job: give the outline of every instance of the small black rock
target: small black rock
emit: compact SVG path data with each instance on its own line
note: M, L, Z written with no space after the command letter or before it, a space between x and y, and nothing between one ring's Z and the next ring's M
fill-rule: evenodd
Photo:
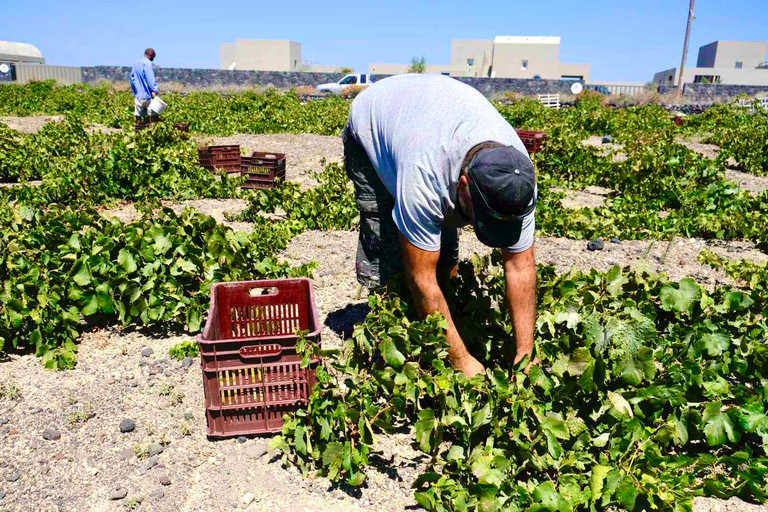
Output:
M7 495L4 492L0 491L0 499L2 499Z
M146 347L142 349L141 354L144 357L150 357L153 353L154 355L154 351L153 349L149 347Z
M152 499L157 500L158 500L162 499L165 495L163 490L157 490L151 494Z
M247 440L248 439L244 436L239 436L237 439L238 442L241 443L241 444L246 442Z
M622 242L621 240L615 237L611 238L610 242L616 244L621 244Z
M156 456L152 456L147 462L144 466L144 471L148 471L154 467L158 465L158 460Z
M186 420L192 420L193 418L193 413L189 411L187 411L186 413L185 411L184 418Z
M161 477L160 475L159 481L162 485L167 486L171 485L171 482L170 478L166 475L162 475Z
M127 433L132 432L135 428L135 423L132 419L126 418L121 421L121 422L119 426L121 432L123 433Z
M604 242L601 238L597 238L592 240L587 244L587 249L590 251L600 251L604 249Z
M602 143L605 144L612 142L613 139L612 136L608 135L602 138Z
M4 425L8 423L9 423L9 419L5 418L0 418L0 426Z
M58 440L62 437L60 431L53 429L48 429L44 431L42 435L45 440Z
M17 470L12 473L6 477L6 480L10 482L15 482L21 478L21 472Z
M184 368L188 368L192 366L194 363L194 358L190 357L185 357L183 361L182 360L182 365Z

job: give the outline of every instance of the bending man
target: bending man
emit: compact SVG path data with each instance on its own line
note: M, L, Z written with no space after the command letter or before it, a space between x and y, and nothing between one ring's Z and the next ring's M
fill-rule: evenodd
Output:
M449 358L454 367L471 376L484 371L482 364L469 354L452 321L445 298L438 284L438 275L454 275L458 261L458 229L471 223L479 240L490 247L502 248L507 295L516 338L515 364L532 352L534 335L536 270L533 252L535 222L536 184L533 166L525 148L514 130L483 95L473 88L449 77L437 75L402 75L385 79L370 86L354 100L343 135L346 171L354 184L360 217L360 231L356 266L358 282L367 286L385 283L391 275L404 270L419 313L423 317L439 310L448 321Z

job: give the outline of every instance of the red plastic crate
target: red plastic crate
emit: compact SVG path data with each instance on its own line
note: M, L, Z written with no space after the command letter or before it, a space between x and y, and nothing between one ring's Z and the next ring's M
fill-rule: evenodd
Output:
M225 437L281 431L283 415L306 405L315 381L315 370L318 360L313 360L309 368L300 368L301 359L296 352L296 330L308 330L307 338L319 344L321 327L315 303L312 282L308 279L271 280L213 284L211 291L211 303L204 331L197 338L200 349L208 433L212 437Z
M546 133L536 131L520 130L516 130L519 137L525 146L529 153L534 153L540 151L546 139Z
M210 146L198 148L198 153L200 166L214 172L240 173L241 169L241 154L239 145L225 145L221 146Z
M285 154L280 153L254 152L251 157L242 157L242 174L246 179L241 188L262 189L274 188L277 178L284 180L286 171L286 159Z

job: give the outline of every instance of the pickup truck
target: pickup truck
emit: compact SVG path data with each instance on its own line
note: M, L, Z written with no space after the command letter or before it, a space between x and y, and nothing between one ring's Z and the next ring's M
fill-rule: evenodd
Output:
M336 94L340 93L344 89L352 85L366 87L374 82L375 80L374 76L369 74L350 74L345 76L336 83L328 83L319 85L315 88L320 92L330 92Z

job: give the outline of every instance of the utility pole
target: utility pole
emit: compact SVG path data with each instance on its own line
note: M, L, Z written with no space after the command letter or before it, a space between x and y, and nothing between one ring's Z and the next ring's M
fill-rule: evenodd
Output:
M682 95L684 85L683 78L687 55L692 21L694 20L694 0L690 0L689 10L683 50L681 66L680 66L678 82L678 95Z

